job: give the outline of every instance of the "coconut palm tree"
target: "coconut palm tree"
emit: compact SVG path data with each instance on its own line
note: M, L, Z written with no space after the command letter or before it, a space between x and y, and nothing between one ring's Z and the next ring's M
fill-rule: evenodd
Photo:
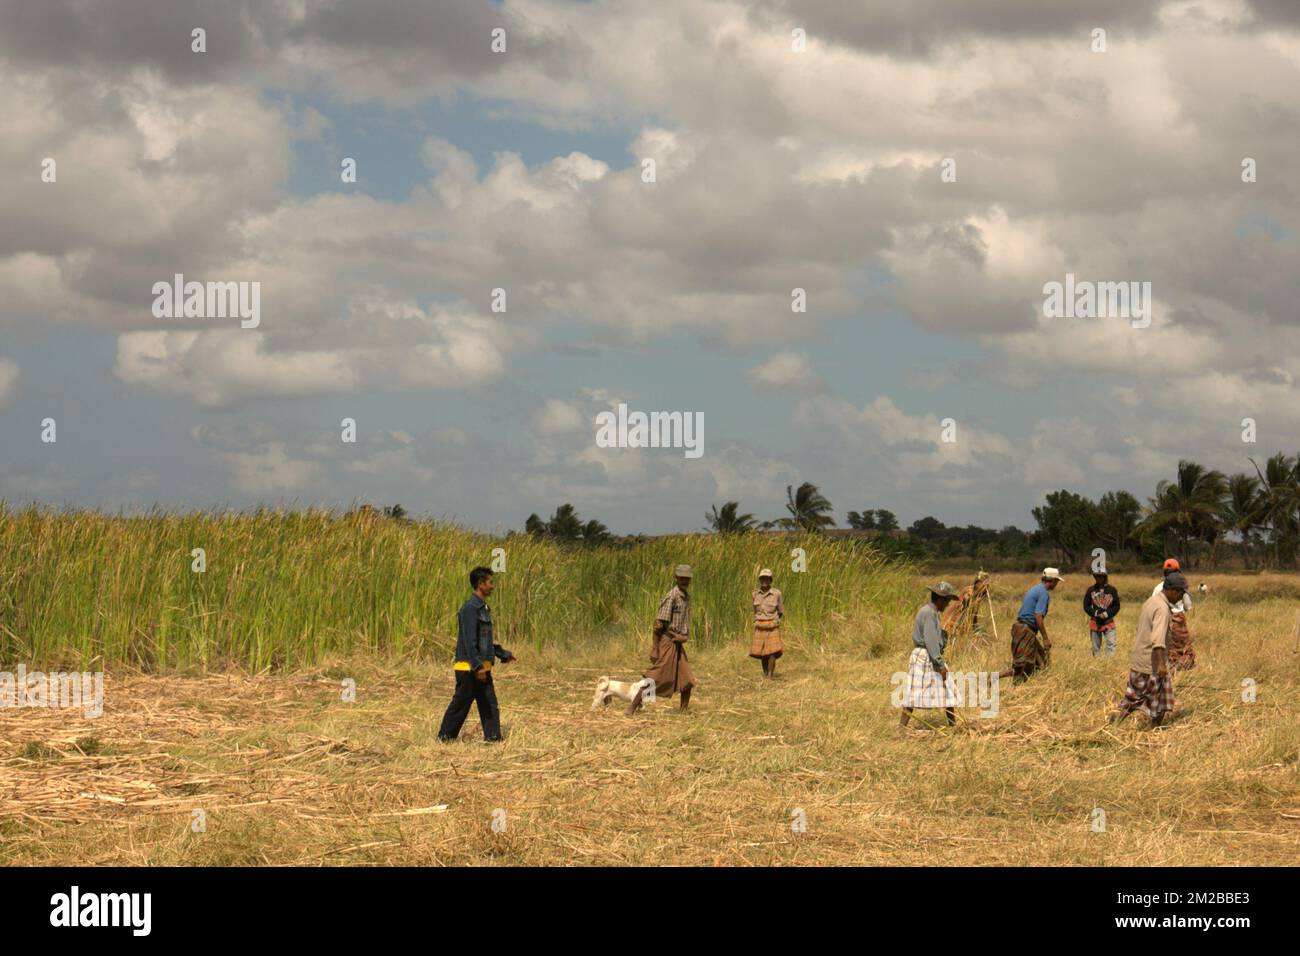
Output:
M1252 534L1264 519L1265 510L1260 490L1260 482L1257 478L1244 474L1234 474L1228 480L1228 494L1223 515L1224 523L1228 529L1239 535L1244 567L1250 569L1250 546Z
M1144 524L1146 532L1162 535L1168 548L1168 534L1173 533L1181 543L1182 552L1192 566L1197 562L1190 552L1191 541L1216 541L1222 531L1221 517L1228 491L1226 477L1220 472L1187 460L1180 460L1175 482L1164 480L1158 483L1155 496L1149 500Z
M781 521L788 526L799 528L807 532L817 532L826 527L833 527L835 522L831 515L832 505L819 491L817 487L809 482L803 482L796 491L792 486L787 486L787 509L792 517Z
M735 501L725 502L720 511L716 505L712 505L712 512L706 512L706 519L714 532L725 534L746 532L753 529L755 522L753 514L738 514L739 503Z
M1295 559L1300 507L1300 456L1293 458L1280 452L1270 457L1262 470L1253 459L1249 459L1256 470L1261 486L1260 492L1265 522L1269 528L1274 564L1279 567L1284 558Z

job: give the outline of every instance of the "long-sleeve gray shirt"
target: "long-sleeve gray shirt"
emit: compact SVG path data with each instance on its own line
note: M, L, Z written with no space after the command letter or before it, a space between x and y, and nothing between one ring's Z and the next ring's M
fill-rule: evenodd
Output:
M914 647L925 648L930 658L933 667L938 670L947 668L942 653L947 641L947 634L941 628L939 611L932 602L928 601L919 608L915 618L912 638Z

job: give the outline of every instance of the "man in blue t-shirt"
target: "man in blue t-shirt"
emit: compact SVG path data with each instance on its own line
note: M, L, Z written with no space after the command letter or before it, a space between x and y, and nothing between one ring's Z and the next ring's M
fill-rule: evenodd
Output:
M1040 582L1029 589L1024 596L1017 618L1012 627L1011 637L1013 661L1011 668L1000 673L1000 677L1013 677L1015 682L1021 682L1038 670L1049 663L1051 643L1044 621L1050 606L1050 593L1063 578L1057 568L1048 567L1043 570Z

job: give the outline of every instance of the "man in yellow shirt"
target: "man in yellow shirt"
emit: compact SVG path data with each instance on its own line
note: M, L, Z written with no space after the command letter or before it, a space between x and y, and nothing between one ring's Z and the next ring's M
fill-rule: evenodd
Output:
M1168 644L1171 622L1171 605L1176 605L1187 591L1187 581L1181 573L1173 572L1166 577L1163 588L1146 601L1139 614L1135 639L1130 662L1130 674L1124 697L1116 711L1109 716L1110 722L1119 722L1136 710L1140 710L1150 718L1152 726L1158 726L1174 707L1174 688L1168 665Z

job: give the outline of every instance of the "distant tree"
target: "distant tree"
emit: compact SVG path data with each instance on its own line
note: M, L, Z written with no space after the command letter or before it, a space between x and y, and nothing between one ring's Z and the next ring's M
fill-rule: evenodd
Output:
M899 529L899 524L895 515L892 511L878 508L875 512L876 529L883 532L895 531Z
M400 504L394 504L383 509L385 516L399 521L405 519L407 512Z
M1274 564L1279 567L1284 560L1295 561L1300 541L1300 456L1293 458L1282 453L1278 453L1268 458L1262 471L1253 459L1249 459L1259 478L1261 503L1273 553Z
M1243 565L1248 570L1251 566L1251 550L1252 536L1265 520L1266 508L1264 499L1260 492L1261 484L1260 479L1244 474L1235 474L1228 479L1228 494L1224 509L1224 520L1228 529L1239 536Z
M1032 513L1047 542L1056 549L1066 566L1074 565L1080 555L1090 548L1097 522L1095 505L1085 497L1065 490L1046 495L1046 505L1032 509Z
M1024 531L1014 526L1005 526L997 533L995 551L999 555L1005 558L1018 557L1026 557L1032 553L1032 544L1030 535Z
M547 536L566 541L578 540L582 535L583 525L573 505L566 503L557 508L556 512L547 523Z
M877 526L874 510L868 509L860 513L856 511L850 511L847 515L847 521L850 528L857 530L876 530Z
M1182 459L1178 464L1177 479L1173 481L1162 480L1158 483L1155 496L1150 499L1145 524L1149 532L1163 536L1168 544L1168 537L1171 533L1179 543L1183 557L1193 567L1197 562L1197 557L1192 551L1192 541L1216 541L1222 529L1222 515L1228 491L1227 480L1221 472L1210 470L1195 462Z
M927 516L913 522L909 528L908 533L924 541L930 541L939 538L946 529L944 523L931 516Z
M604 524L595 520L583 522L572 504L566 503L557 508L550 520L544 521L535 513L530 515L525 523L525 531L535 537L542 537L564 542L581 542L595 544L609 543L614 537Z
M1107 491L1098 501L1095 508L1096 522L1096 539L1103 548L1113 552L1118 552L1132 549L1135 544L1135 531L1142 515L1140 502L1129 491Z
M783 524L801 529L807 532L818 532L827 527L832 527L836 524L830 514L832 507L831 503L821 494L816 486L809 482L803 482L796 491L792 486L787 486L787 509L792 517L783 520Z
M735 501L725 502L720 511L715 503L710 512L706 512L706 518L712 530L717 533L728 534L745 532L753 529L755 522L753 514L738 514L739 503Z

